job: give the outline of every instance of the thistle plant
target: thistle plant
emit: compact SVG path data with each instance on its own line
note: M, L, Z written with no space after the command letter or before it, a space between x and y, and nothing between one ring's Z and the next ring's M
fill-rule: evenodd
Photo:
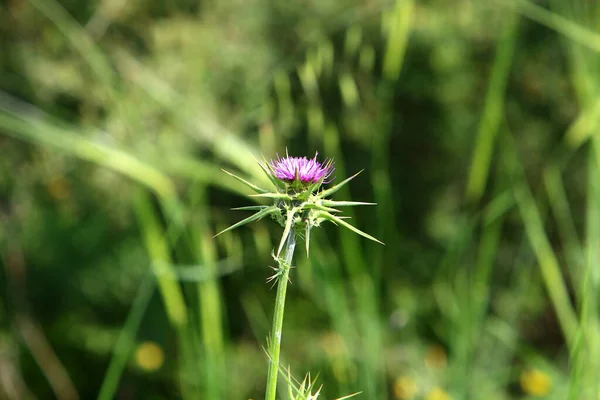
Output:
M288 368L286 377L285 372L283 375L288 384L288 395L290 400L318 400L322 389L322 384L317 389L316 384L316 379L312 379L310 373L306 375L302 382L297 384L293 382L295 381ZM360 394L359 392L336 399L337 400L346 400Z
M311 230L327 221L346 228L366 238L382 244L383 243L346 222L338 208L347 206L374 205L374 203L347 201L335 201L328 198L357 176L360 172L327 189L322 186L331 182L330 178L334 171L334 163L331 158L322 162L317 161L318 152L312 160L305 157L290 157L287 152L285 157L278 157L268 162L264 159L257 162L274 186L274 190L270 191L261 188L229 172L224 170L229 175L243 183L257 193L249 196L271 199L273 204L266 206L252 206L236 208L239 210L257 211L254 214L223 230L218 235L246 224L270 216L283 227L283 233L277 248L272 254L276 263L275 272L267 281L277 281L277 291L271 335L268 341L269 366L265 400L275 400L286 292L294 253L298 239L304 240L307 257L309 254Z

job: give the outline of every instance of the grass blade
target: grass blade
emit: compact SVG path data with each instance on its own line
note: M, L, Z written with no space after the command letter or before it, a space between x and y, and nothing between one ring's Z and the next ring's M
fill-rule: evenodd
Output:
M479 201L485 189L489 172L495 140L504 112L504 98L515 46L517 39L519 15L514 13L510 13L509 19L506 23L497 47L492 73L486 95L485 103L478 129L476 141L467 184L466 195L469 200L475 203Z
M154 277L150 274L142 282L139 288L114 349L112 357L108 367L98 396L98 400L109 400L113 399L118 387L119 381L135 342L135 336L155 288Z
M183 328L187 323L187 310L182 290L176 277L176 274L172 267L171 255L167 241L155 211L152 206L149 194L144 190L140 189L136 199L135 209L144 240L147 251L152 262L152 270L157 276L159 290L162 296L166 312L169 319L172 324L179 329Z
M529 189L525 185L521 185L514 188L514 193L528 239L538 261L542 276L559 321L561 327L564 335L569 346L573 346L578 324L576 314L571 304L566 286L561 273L558 261L545 232L537 206Z

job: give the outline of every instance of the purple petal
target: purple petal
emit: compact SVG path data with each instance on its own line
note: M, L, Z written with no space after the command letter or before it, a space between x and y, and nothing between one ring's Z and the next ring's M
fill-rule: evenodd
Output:
M277 159L271 161L270 165L275 177L282 180L289 181L294 181L297 175L301 182L306 183L314 183L328 178L332 174L334 170L332 162L327 160L321 163L317 161L318 152L313 159L308 159L305 157L291 157L287 156L283 158L277 155Z

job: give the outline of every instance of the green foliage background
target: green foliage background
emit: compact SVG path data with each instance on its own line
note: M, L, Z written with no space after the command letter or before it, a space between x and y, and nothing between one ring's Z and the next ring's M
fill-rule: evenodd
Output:
M247 215L229 208L248 204L247 188L220 171L223 167L258 184L266 181L252 156L291 153L335 158L337 180L365 169L338 198L378 202L377 207L354 210L352 223L387 243L383 247L330 225L312 235L311 258L298 254L285 316L282 361L296 378L318 373L325 399L360 391L363 399L509 399L533 396L523 372L538 370L549 382L537 384L546 399L590 399L600 397L600 330L598 310L600 243L600 143L597 136L600 120L600 3L583 0L493 0L301 1L264 0L238 1L3 0L0 4L0 295L0 398L243 399L263 397L268 358L264 351L275 293L265 281L281 229L267 219L213 239L215 233ZM165 359L157 371L145 370L135 358L141 342L158 343Z

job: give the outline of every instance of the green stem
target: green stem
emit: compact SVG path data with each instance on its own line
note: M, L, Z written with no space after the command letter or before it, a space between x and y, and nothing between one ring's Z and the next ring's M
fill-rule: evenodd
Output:
M284 250L284 254L282 258L278 258L279 268L277 272L278 278L276 301L274 312L273 322L269 346L269 357L270 357L265 400L275 400L279 365L280 348L282 332L283 321L286 293L289 273L296 244L295 232L292 228L288 234Z

